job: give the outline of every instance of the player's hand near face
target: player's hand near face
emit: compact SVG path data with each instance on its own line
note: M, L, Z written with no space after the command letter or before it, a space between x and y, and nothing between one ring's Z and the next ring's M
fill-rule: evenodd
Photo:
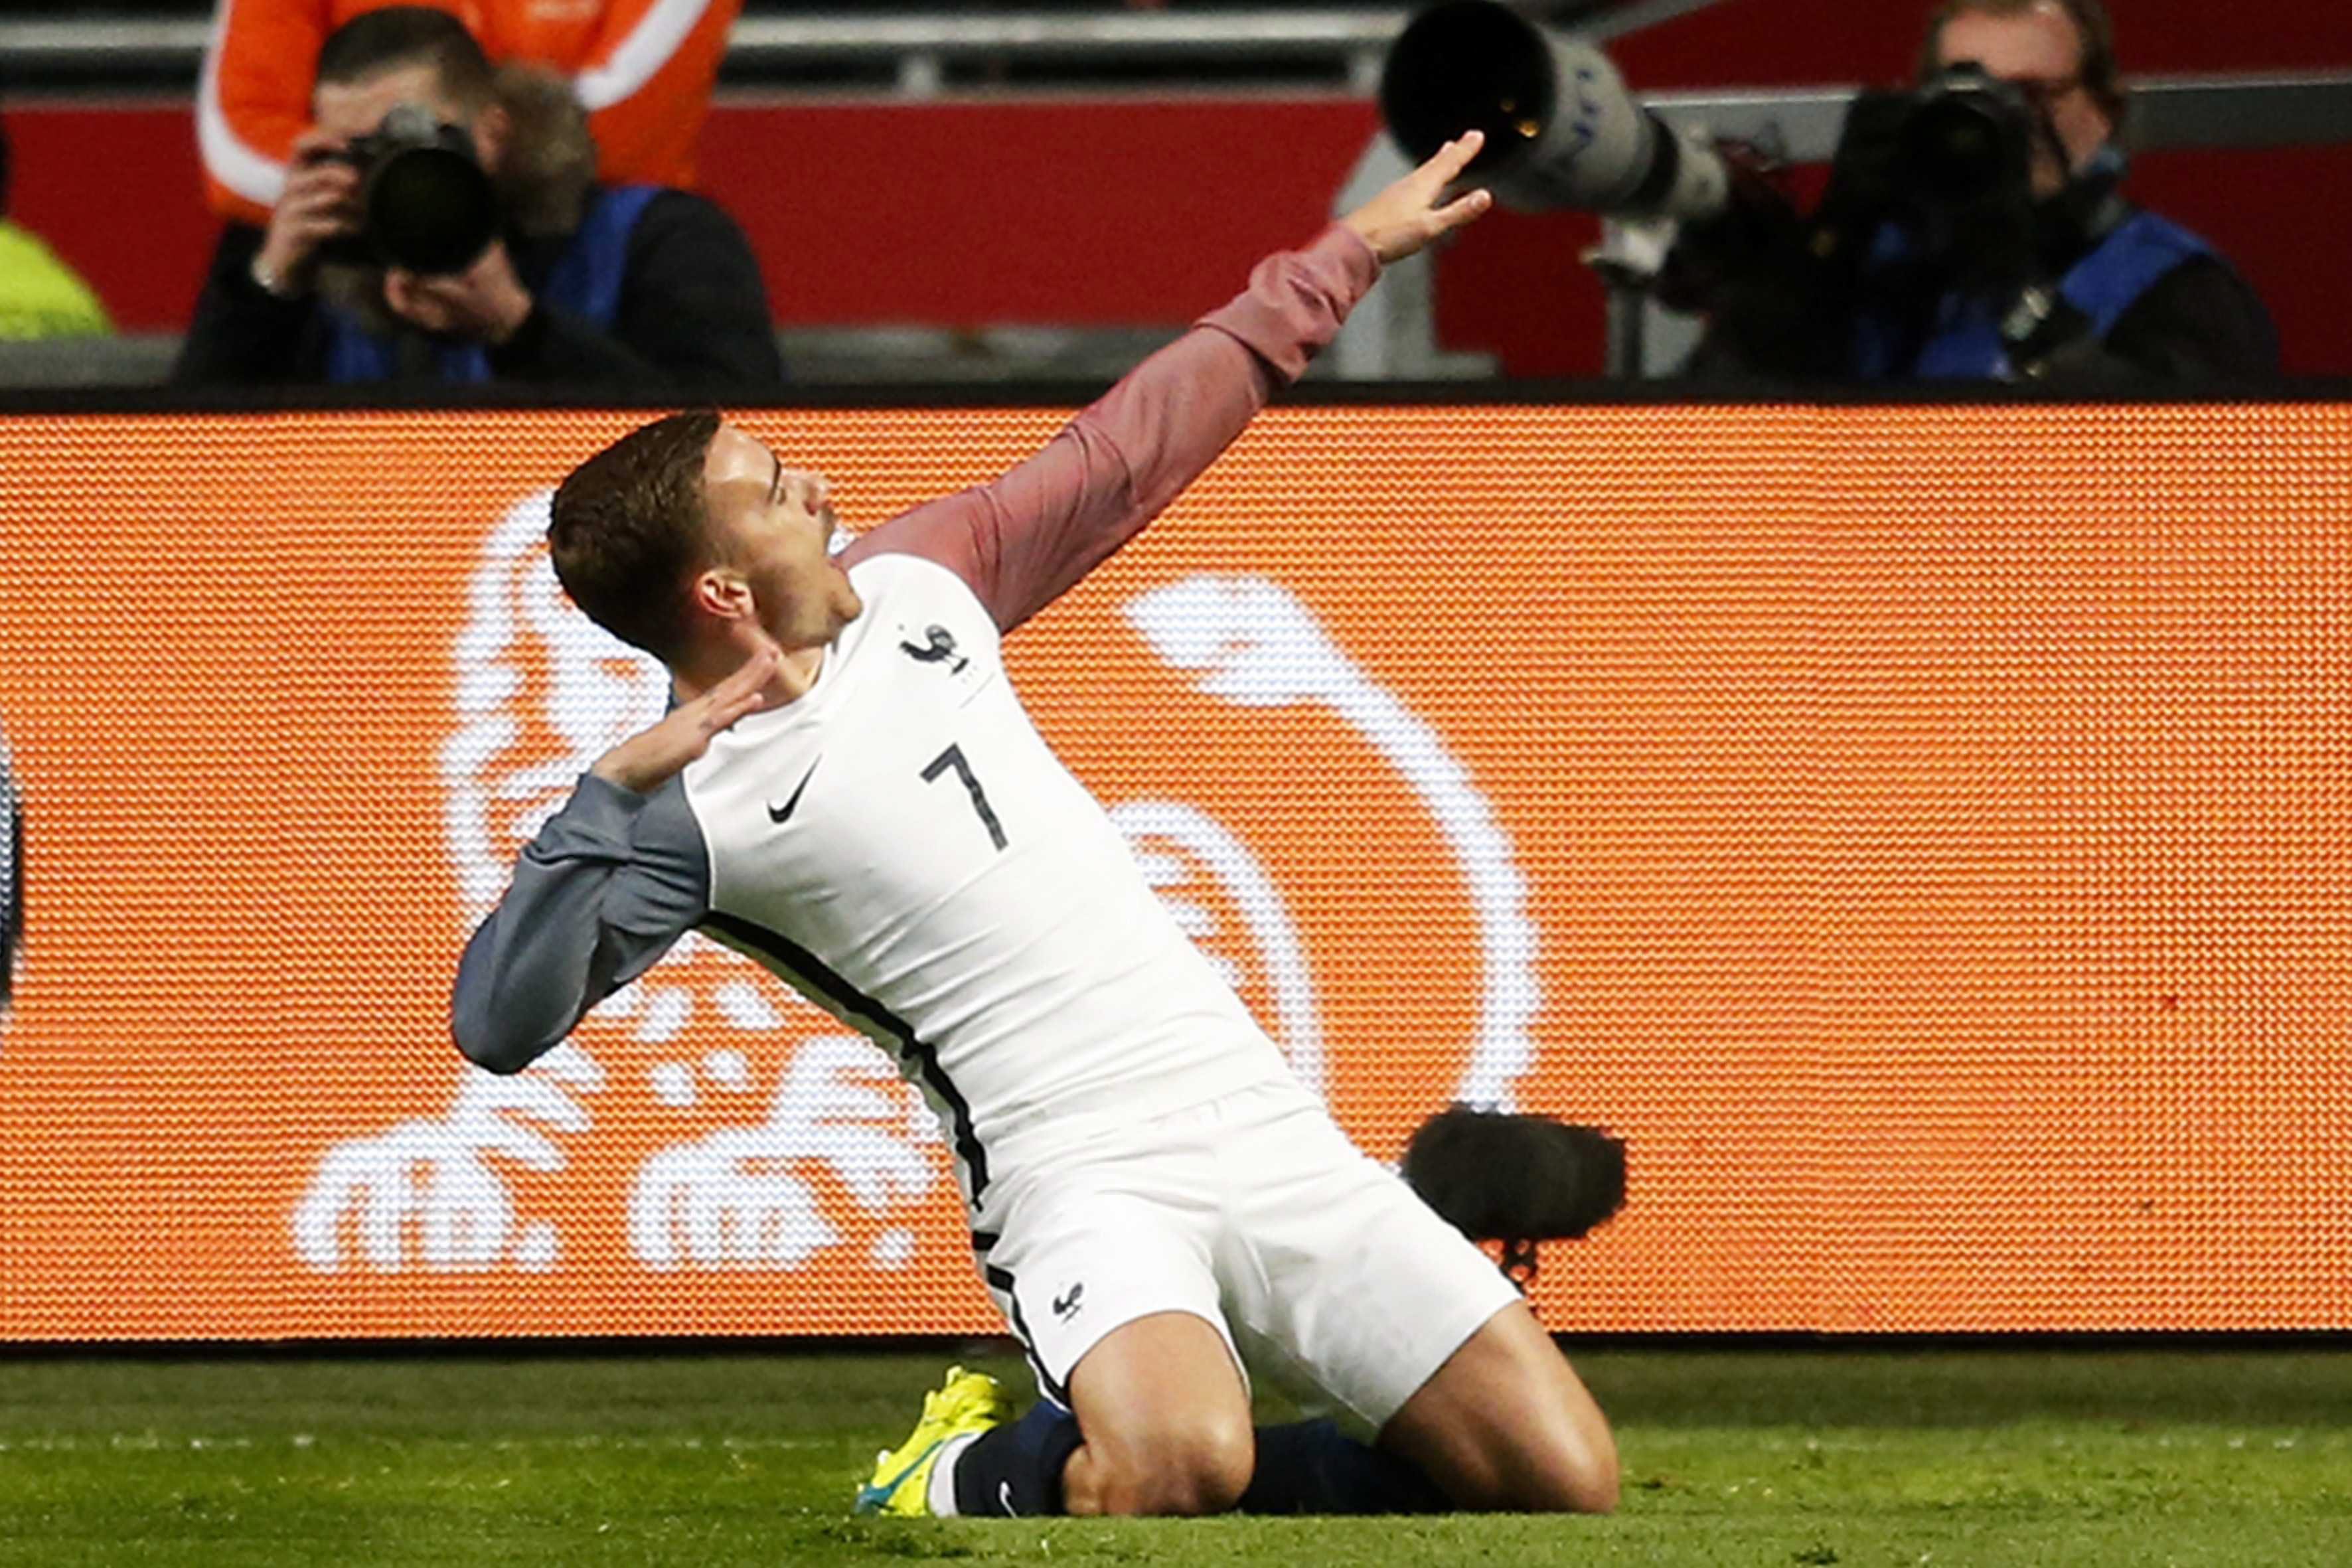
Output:
M741 719L773 705L776 694L770 689L779 672L783 655L770 642L730 675L671 710L661 721L608 751L589 769L595 776L639 795L651 793L705 754L712 740Z
M1383 265L1412 256L1439 237L1470 223L1492 207L1491 192L1476 188L1448 203L1443 200L1445 191L1476 156L1484 144L1484 133L1474 130L1441 147L1429 160L1339 221L1366 241Z

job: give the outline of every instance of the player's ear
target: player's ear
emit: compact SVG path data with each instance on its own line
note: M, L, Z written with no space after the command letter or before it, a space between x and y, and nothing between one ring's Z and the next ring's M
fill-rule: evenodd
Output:
M754 617L755 609L750 584L740 573L723 565L706 568L693 579L689 598L697 609L717 619L727 620Z

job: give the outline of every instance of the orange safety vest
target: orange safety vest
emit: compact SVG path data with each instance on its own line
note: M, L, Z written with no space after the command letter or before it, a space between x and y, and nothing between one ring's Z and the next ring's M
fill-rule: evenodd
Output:
M222 216L260 223L277 200L292 142L310 123L310 100L317 55L325 37L352 17L393 3L425 3L461 17L494 62L531 60L573 77L599 149L599 177L610 184L692 184L694 151L720 58L742 0L219 0L198 90L198 135L208 199Z

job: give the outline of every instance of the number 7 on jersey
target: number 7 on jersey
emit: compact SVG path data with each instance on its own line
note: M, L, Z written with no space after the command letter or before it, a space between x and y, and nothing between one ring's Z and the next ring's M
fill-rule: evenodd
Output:
M961 781L975 811L987 830L996 848L1001 851L1007 847L1008 840L980 782L963 756L959 744L951 744L923 769L921 775L926 783L936 782L943 773L952 769Z

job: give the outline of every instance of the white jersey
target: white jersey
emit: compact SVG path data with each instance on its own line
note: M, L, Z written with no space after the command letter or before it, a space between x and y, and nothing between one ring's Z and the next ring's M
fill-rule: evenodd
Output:
M866 608L831 647L812 690L793 703L742 720L685 773L686 799L708 845L709 912L703 928L768 966L804 994L896 1051L940 1110L973 1190L985 1184L989 1151L1035 1139L1064 1118L1118 1109L1170 1110L1287 1076L1278 1050L1150 891L1106 813L1038 735L1011 687L992 616L953 571L914 555L879 555L858 563L851 577Z
M1000 639L1120 547L1223 450L1281 382L1296 377L1373 279L1378 264L1363 240L1336 225L1304 251L1268 258L1245 292L1138 368L1033 457L992 482L904 512L857 541L841 557L866 606L830 646L813 689L787 705L741 719L679 776L641 795L590 773L523 852L509 888L466 948L453 999L453 1034L470 1060L515 1071L562 1040L590 1007L642 973L687 931L703 929L753 956L817 1003L893 1049L942 1114L975 1205L997 1173L1084 1142L1105 1120L1161 1114L1263 1084L1301 1095L1272 1042L1159 904L1101 808L1051 753L1016 700L1000 659Z

